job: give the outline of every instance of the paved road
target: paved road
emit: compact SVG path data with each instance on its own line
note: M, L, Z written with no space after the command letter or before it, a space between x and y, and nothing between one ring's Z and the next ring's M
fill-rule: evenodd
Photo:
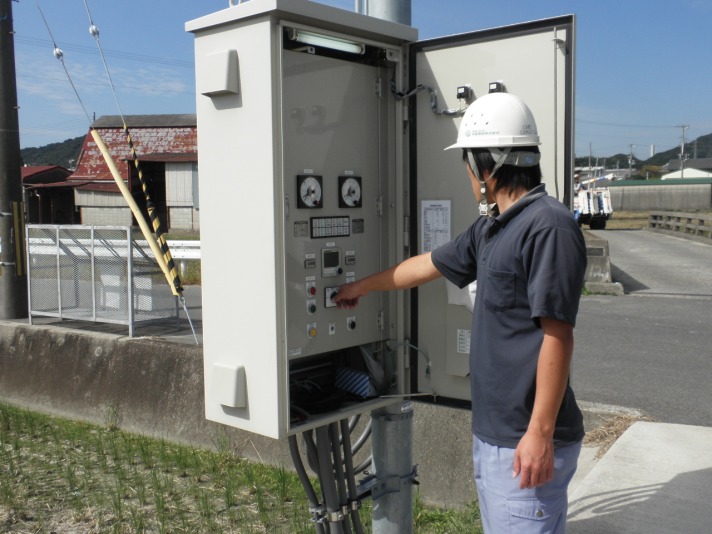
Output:
M641 230L619 230L615 231L596 231L592 233L609 241L613 278L624 285L626 293L638 295L676 296L684 295L691 296L712 297L712 243L705 244L667 235Z
M614 281L623 283L626 294L621 297L588 296L583 298L576 330L576 349L572 382L578 398L585 401L616 405L637 409L662 422L712 426L712 301L712 246L645 231L601 231L596 233L609 242Z

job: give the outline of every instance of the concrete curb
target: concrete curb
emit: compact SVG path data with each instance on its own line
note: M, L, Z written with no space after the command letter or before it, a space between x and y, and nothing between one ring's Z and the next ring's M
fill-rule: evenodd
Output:
M253 461L292 467L287 442L274 440L207 421L204 416L202 348L193 345L168 342L160 338L135 338L49 326L42 326L0 321L0 397L3 401L37 411L101 425L111 424L128 431L209 449L228 447L241 456ZM413 428L414 446L414 462L419 465L420 494L424 502L447 507L462 507L475 499L472 461L469 411L424 403L415 403ZM585 417L586 425L598 425L606 416L606 410L586 410ZM365 446L356 462L363 461L370 448Z

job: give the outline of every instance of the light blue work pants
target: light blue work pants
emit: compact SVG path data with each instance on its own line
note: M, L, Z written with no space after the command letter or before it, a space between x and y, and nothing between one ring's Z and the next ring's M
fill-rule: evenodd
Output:
M568 486L576 470L581 447L581 442L555 450L554 479L545 485L530 489L519 489L520 477L512 478L514 453L514 449L499 447L487 444L474 437L473 451L475 478L478 494L480 511L485 534L564 534L566 530L566 518L568 505L567 492Z

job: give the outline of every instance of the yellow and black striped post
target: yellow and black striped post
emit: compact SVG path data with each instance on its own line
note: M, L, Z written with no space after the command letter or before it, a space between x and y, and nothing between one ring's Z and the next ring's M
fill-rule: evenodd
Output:
M142 173L138 156L129 131L127 126L124 122L123 128L130 150L145 199L147 211L159 246L165 262L173 282L172 283L177 292L182 293L183 289L178 270L173 259L163 231L158 213L150 196L147 183Z

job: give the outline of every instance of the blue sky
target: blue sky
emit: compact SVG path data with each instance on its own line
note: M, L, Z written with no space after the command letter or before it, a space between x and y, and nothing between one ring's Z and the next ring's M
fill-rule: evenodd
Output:
M412 0L413 25L424 39L567 14L577 15L576 155L603 157L631 151L641 159L648 158L652 144L658 152L675 147L681 140L680 124L690 125L685 134L688 141L712 132L712 69L708 55L712 45L712 3L708 0L578 0L500 0L496 3L473 0ZM124 114L191 113L195 111L193 68L193 36L184 32L184 22L228 7L228 0L86 0L97 28ZM21 139L22 147L43 145L82 135L88 130L88 120L66 78L60 62L53 56L50 38L34 0L13 2ZM117 109L92 35L83 0L39 0L55 40L64 53L64 60L90 117L117 114ZM353 11L355 0L322 0L318 2Z

